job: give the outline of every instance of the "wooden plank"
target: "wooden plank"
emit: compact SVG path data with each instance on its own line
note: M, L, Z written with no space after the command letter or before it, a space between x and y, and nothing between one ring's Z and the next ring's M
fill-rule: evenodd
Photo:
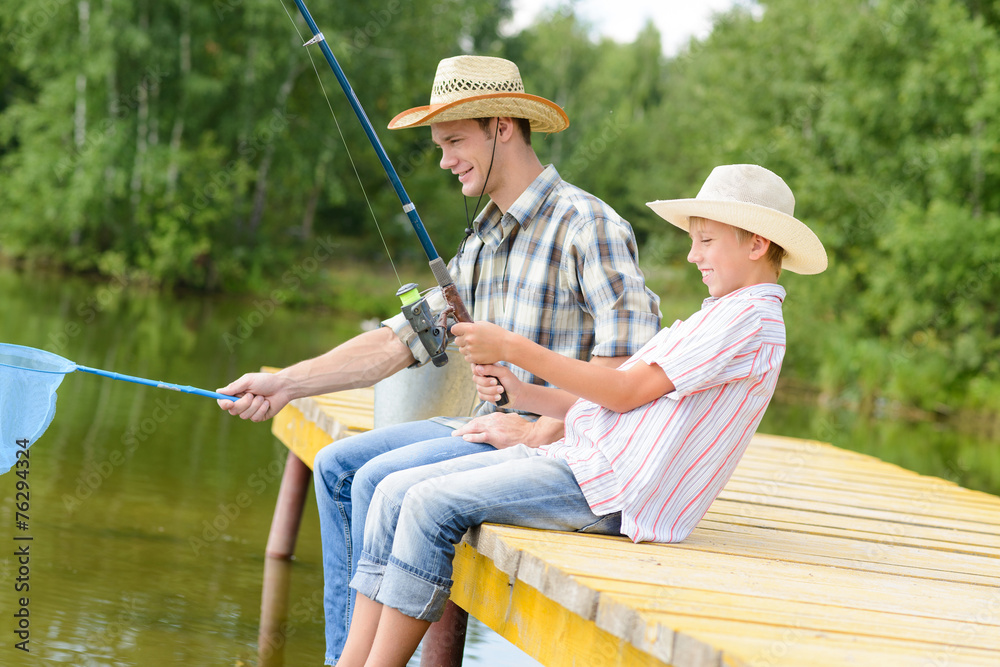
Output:
M887 518L881 518L814 511L788 506L756 504L749 509L745 503L718 497L706 514L701 525L708 521L738 525L754 526L793 531L804 530L834 535L852 535L859 539L891 544L906 543L910 540L925 540L925 548L935 548L1000 556L1000 530L997 534L954 528L945 528L932 525L917 525L896 520L894 514Z
M940 554L913 547L881 544L876 550L869 550L870 544L845 538L812 535L804 536L773 531L748 530L742 533L724 524L718 524L720 529L716 530L716 525L700 526L698 533L675 547L706 552L750 556L771 560L779 560L819 566L881 573L959 583L968 583L1000 587L1000 571L995 558L962 554Z
M845 637L793 627L783 629L774 636L759 636L752 627L747 634L720 633L715 631L712 622L685 623L685 630L700 641L725 646L735 655L754 667L806 666L811 667L842 667L846 665L865 667L994 667L998 664L995 652L971 649L958 645L949 645L938 648L915 648L907 641L871 641L862 637Z
M796 488L786 484L776 483L769 485L766 492L758 486L733 477L718 498L727 500L738 501L751 505L769 505L835 514L843 516L861 516L896 521L909 524L995 534L997 526L988 521L992 518L987 512L981 517L971 518L962 512L952 511L940 499L930 495L902 507L896 499L886 499L870 494L839 494L817 490L811 493L796 492Z

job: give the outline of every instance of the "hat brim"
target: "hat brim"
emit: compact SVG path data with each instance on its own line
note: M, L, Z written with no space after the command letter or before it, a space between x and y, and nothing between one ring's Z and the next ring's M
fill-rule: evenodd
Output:
M741 228L761 236L781 246L787 253L782 263L782 269L805 275L822 273L828 267L828 259L824 246L814 232L798 219L771 208L749 203L733 201L717 201L694 199L648 201L647 205L661 217L685 231L690 231L690 217L699 217L713 220Z
M508 117L528 119L532 132L547 133L559 132L569 127L569 119L561 107L544 98L524 93L515 93L503 92L467 97L457 101L444 104L420 106L402 112L391 120L388 129L399 129L424 126L436 123L479 118Z

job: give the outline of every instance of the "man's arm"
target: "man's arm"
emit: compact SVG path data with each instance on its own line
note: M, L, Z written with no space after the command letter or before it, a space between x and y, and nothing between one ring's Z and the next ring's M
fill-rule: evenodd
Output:
M381 327L357 336L318 357L300 362L275 373L248 373L218 392L241 397L236 402L219 400L220 407L231 414L257 422L272 418L292 399L348 389L370 386L415 362L410 350L389 327Z

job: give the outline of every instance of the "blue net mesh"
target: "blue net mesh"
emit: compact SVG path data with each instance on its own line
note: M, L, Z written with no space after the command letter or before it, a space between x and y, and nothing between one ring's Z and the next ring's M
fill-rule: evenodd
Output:
M65 375L75 370L75 364L57 355L37 349L7 344L0 344L0 474L8 471L16 464L17 451L22 448L18 441L33 444L45 431L55 415L57 395L56 391Z

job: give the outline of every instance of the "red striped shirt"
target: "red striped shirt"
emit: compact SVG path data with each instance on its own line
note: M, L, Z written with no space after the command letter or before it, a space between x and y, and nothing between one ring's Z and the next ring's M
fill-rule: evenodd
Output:
M755 431L773 394L785 349L785 332L781 308L786 291L776 283L747 287L720 298L706 299L700 312L661 331L621 367L622 371L639 362L661 366L676 390L627 413L617 413L581 399L567 413L565 439L539 449L540 454L567 460L592 509L599 515L622 511L622 531L635 541L678 542L687 537L728 481Z

